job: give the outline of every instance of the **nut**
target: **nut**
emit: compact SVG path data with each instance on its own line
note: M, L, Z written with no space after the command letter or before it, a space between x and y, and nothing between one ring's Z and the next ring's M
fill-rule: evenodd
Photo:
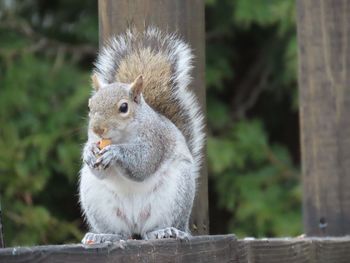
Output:
M101 150L107 146L111 144L111 140L109 139L101 139L98 144L99 149Z

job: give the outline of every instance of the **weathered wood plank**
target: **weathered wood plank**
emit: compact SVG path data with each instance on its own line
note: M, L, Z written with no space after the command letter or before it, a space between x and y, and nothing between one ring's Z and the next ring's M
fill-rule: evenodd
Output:
M345 0L297 0L297 20L299 51L300 124L301 128L301 143L303 171L303 201L304 223L306 233L312 235L326 235L335 236L350 234L350 126L350 33L350 2Z
M350 261L350 242L349 237L347 238L337 238L322 240L317 241L319 242L314 242L315 248L315 260L312 262L325 263L331 262L344 263L349 263Z
M328 263L350 262L350 237L344 237L340 238L287 238L246 240L238 240L238 262L243 263L281 263L279 262L288 263L317 263L321 262Z
M12 263L29 262L48 262L52 263L65 262L100 262L104 263L115 262L160 262L164 263L169 262L235 262L236 255L236 240L234 235L224 235L222 236L208 236L192 237L189 241L171 240L141 241L137 240L121 242L115 244L105 245L84 246L79 244L67 245L57 245L30 247L24 247L0 249L0 262Z
M286 263L309 262L311 263L313 257L311 251L311 247L312 241L305 239L259 239L255 240L239 240L239 253L239 262L246 263L268 263L266 262L274 263L278 263L282 262Z
M136 0L98 0L99 16L99 24L100 44L111 36L124 32L127 27L131 25L139 29L143 29L145 25L151 25L156 26L164 31L173 32L178 32L191 46L195 56L192 87L198 97L204 112L206 108L204 75L205 67L205 55L204 51L205 43L204 16L204 4L203 0ZM206 163L204 157L204 163L199 181L199 189L198 189L191 218L191 230L193 234L209 234L208 203L208 188ZM203 156L207 156L204 152Z
M85 247L79 244L8 248L0 249L0 262L16 263L23 262L50 262L54 263L63 262L158 262L226 262L249 263L298 263L302 262L309 263L345 263L350 262L350 237L330 238L284 238L241 240L236 240L234 235L222 235L220 236L197 236L192 238L186 242L178 240L138 241L128 241L109 245L105 244Z

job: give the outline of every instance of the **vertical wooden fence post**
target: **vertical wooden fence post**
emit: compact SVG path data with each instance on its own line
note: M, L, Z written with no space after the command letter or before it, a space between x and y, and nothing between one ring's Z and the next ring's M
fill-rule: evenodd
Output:
M300 98L301 142L303 169L303 207L305 231L309 235L329 235L334 236L350 234L350 15L350 2L346 0L297 0L297 18L299 49L299 76Z
M204 70L205 65L204 52L205 39L204 26L204 5L203 0L104 0L98 0L99 16L100 45L109 37L125 31L130 24L141 29L146 25L153 25L170 32L178 32L191 46L195 55L195 67L193 73L193 89L199 98L204 112L205 108L205 93ZM208 207L207 176L206 167L204 164L199 182L199 188L192 213L191 222L191 229L194 234L204 234L208 233Z

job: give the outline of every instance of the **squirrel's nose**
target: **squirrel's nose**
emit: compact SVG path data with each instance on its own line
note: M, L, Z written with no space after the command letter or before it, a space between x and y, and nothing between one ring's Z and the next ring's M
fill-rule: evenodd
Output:
M105 128L97 127L93 127L93 129L94 133L95 133L101 136L105 133L107 129Z

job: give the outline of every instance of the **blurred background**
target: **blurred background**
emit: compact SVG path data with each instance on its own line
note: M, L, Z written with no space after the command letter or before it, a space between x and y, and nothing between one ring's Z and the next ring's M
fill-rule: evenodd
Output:
M206 61L210 226L211 234L234 233L240 237L249 236L261 237L292 236L302 233L301 204L297 79L297 55L294 0L206 0ZM81 147L86 139L87 102L90 91L90 80L89 76L98 46L98 30L97 1L39 0L0 0L0 193L3 212L4 229L7 246L71 242L78 242L86 230L86 226L81 217L78 202L77 189Z

